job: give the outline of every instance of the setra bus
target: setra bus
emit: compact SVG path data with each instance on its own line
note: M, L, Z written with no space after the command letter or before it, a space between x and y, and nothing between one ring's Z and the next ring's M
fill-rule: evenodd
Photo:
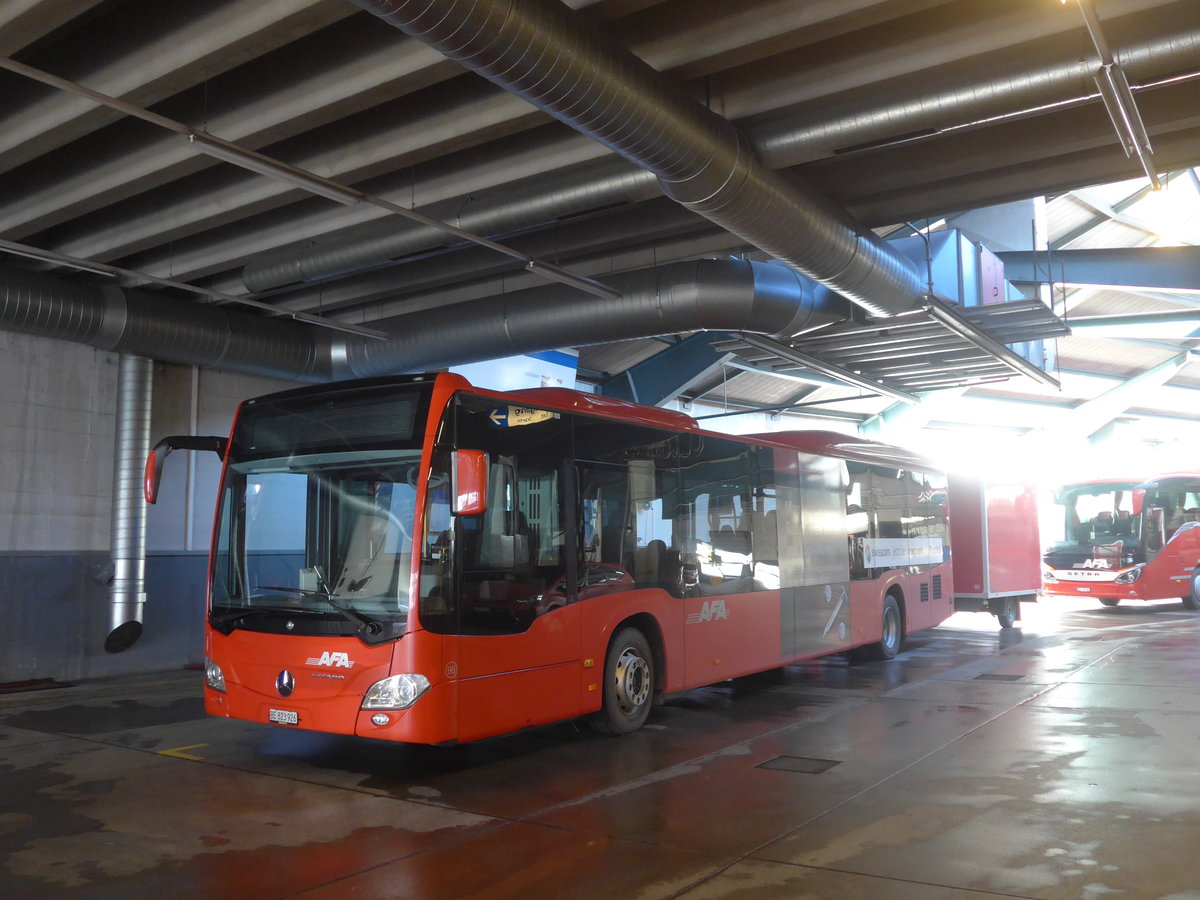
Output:
M935 626L954 612L944 476L924 459L894 447L829 432L794 432L740 438L705 432L686 414L554 387L502 393L477 389L459 375L439 373L305 387L246 401L239 408L229 438L165 438L147 459L146 496L152 503L170 449L216 449L224 458L210 559L205 654L205 705L212 715L427 745L470 741L546 723L588 716L601 732L635 731L663 695L854 648L891 659L905 634Z
M1146 480L1135 478L1114 478L1068 484L1055 493L1059 530L1044 551L1043 591L1047 596L1094 597L1105 606L1115 606L1122 600L1182 599L1185 609L1200 610L1197 563L1200 552L1200 474L1179 472L1160 475Z

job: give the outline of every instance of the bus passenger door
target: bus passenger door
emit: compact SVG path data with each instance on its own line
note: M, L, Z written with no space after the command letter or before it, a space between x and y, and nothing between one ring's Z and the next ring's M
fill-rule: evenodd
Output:
M572 717L580 713L579 612L568 593L563 550L564 525L560 501L564 469L521 465L518 456L492 455L489 471L487 510L480 515L456 517L457 596L458 618L454 635L446 637L446 658L458 681L459 739L469 740Z

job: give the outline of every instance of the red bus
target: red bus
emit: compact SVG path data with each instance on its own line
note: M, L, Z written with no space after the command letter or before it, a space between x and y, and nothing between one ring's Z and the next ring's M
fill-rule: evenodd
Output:
M738 438L704 431L685 414L553 387L504 393L476 389L460 376L443 373L306 387L243 402L228 439L167 438L147 461L147 495L152 497L168 449L216 445L225 458L211 553L206 643L205 702L212 715L428 745L469 741L545 723L589 716L602 732L635 731L663 695L854 648L894 657L905 634L937 625L954 611L944 477L925 460L900 449L839 434L798 432Z
M1116 478L1065 485L1055 496L1061 529L1044 551L1043 592L1050 596L1094 597L1106 606L1115 606L1122 600L1182 599L1185 609L1200 610L1200 585L1196 585L1200 545L1200 473L1168 473L1148 479Z

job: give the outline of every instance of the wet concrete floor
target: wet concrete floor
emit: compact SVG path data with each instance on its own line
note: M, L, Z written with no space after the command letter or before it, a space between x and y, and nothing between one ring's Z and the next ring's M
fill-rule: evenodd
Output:
M1021 627L1003 632L984 614L959 614L937 629L913 637L895 661L849 665L840 657L786 670L781 678L738 681L673 697L633 736L604 739L570 723L456 748L420 748L204 717L197 672L183 671L0 696L0 898L523 898L899 898L1200 899L1200 615L1165 603L1125 607L1026 605Z

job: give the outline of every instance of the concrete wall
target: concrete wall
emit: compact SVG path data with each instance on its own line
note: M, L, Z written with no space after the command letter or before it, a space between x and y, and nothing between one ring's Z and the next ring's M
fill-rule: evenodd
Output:
M145 630L141 639L125 653L109 654L102 649L108 626L109 541L115 433L117 356L77 344L0 332L0 621L0 684L44 680L63 681L172 668L201 663L205 572L219 467L215 454L174 453L168 461L159 503L148 511ZM228 373L157 364L155 368L152 442L169 433L227 434L238 400L295 385Z

